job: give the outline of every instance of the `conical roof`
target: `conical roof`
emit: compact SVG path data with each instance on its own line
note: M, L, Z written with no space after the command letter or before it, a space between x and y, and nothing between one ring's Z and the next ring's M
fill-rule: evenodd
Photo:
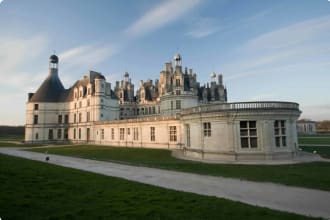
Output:
M57 74L57 69L50 69L50 72L48 76L44 81L37 91L33 95L29 101L32 102L58 102L61 95L65 90L65 89Z

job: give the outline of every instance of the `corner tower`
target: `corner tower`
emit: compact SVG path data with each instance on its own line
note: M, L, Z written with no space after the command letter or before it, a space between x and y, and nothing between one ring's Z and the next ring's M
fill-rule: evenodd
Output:
M25 141L28 142L53 141L55 138L55 131L58 137L66 136L67 130L63 133L61 129L61 131L56 127L61 120L62 124L62 115L59 109L63 109L63 105L59 104L62 102L61 99L66 92L65 88L59 78L58 73L59 58L54 54L49 57L49 66L48 75L36 92L28 94L28 100L26 104L26 116L25 137Z

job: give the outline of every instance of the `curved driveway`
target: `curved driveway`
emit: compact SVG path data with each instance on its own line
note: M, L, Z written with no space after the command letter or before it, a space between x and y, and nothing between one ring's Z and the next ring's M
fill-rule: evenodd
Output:
M330 192L318 190L287 186L271 183L265 183L248 181L236 179L209 176L179 172L151 168L131 166L120 164L86 159L55 155L49 155L51 160L46 163L59 165L60 166L73 168L134 181L176 190L195 193L200 195L215 196L254 205L271 208L272 209L291 212L305 215L330 219ZM0 148L0 153L33 160L45 162L45 154L41 153L30 152L9 148Z

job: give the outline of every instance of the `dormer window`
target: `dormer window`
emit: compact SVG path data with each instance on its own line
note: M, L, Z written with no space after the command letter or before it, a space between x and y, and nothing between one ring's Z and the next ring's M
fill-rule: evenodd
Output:
M180 79L176 79L176 86L178 86L179 88L180 84Z

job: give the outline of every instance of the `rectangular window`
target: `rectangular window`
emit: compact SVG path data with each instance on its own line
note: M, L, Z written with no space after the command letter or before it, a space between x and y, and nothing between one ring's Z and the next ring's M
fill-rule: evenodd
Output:
M286 139L286 133L285 120L275 120L274 122L274 126L275 142L275 146L278 147L285 147L287 146Z
M64 119L64 123L67 124L69 123L69 116L70 115L66 114Z
M124 134L125 136L124 132L125 134L125 129L124 128L120 128L120 140L124 140Z
M61 124L62 122L62 115L58 115L58 124Z
M150 127L150 139L151 141L155 141L155 127Z
M127 128L127 135L130 135L130 128Z
M257 140L257 132L256 121L240 121L240 134L241 144L241 148L256 148L258 147Z
M73 135L74 137L72 138L76 139L76 129L74 128L73 132L74 134Z
M190 147L190 125L188 124L185 125L186 131L186 141L187 147Z
M176 95L181 95L181 90L176 90Z
M180 79L176 79L176 86L178 86L179 88L180 84Z
M87 102L87 106L90 106L90 100L88 98Z
M39 105L38 104L34 104L34 110L38 110L39 109Z
M104 140L104 129L101 129L101 139Z
M90 112L87 112L87 122L91 121L90 120Z
M79 128L78 133L78 138L81 139L81 128Z
M53 129L49 129L48 138L49 140L53 140Z
M176 100L176 109L181 109L181 100Z
M39 136L37 132L35 135L35 139L38 140Z
M77 103L74 103L74 109L78 108L77 107Z
M115 135L114 128L111 128L111 139L114 140L115 139Z
M68 129L66 127L64 130L64 139L67 140L68 138Z
M138 130L137 126L136 128L133 128L133 140L135 140L135 141L139 139L138 135L139 136Z
M211 135L211 123L210 122L207 122L203 123L203 129L204 137L210 137Z
M79 113L79 123L82 122L82 113Z
M176 126L170 126L170 141L174 142L177 141L177 133Z
M74 114L74 123L76 123L76 114Z
M173 110L173 101L171 101L171 110Z
M33 122L33 124L38 124L38 115L34 115Z
M57 139L61 139L62 137L62 129L58 129L57 132Z

